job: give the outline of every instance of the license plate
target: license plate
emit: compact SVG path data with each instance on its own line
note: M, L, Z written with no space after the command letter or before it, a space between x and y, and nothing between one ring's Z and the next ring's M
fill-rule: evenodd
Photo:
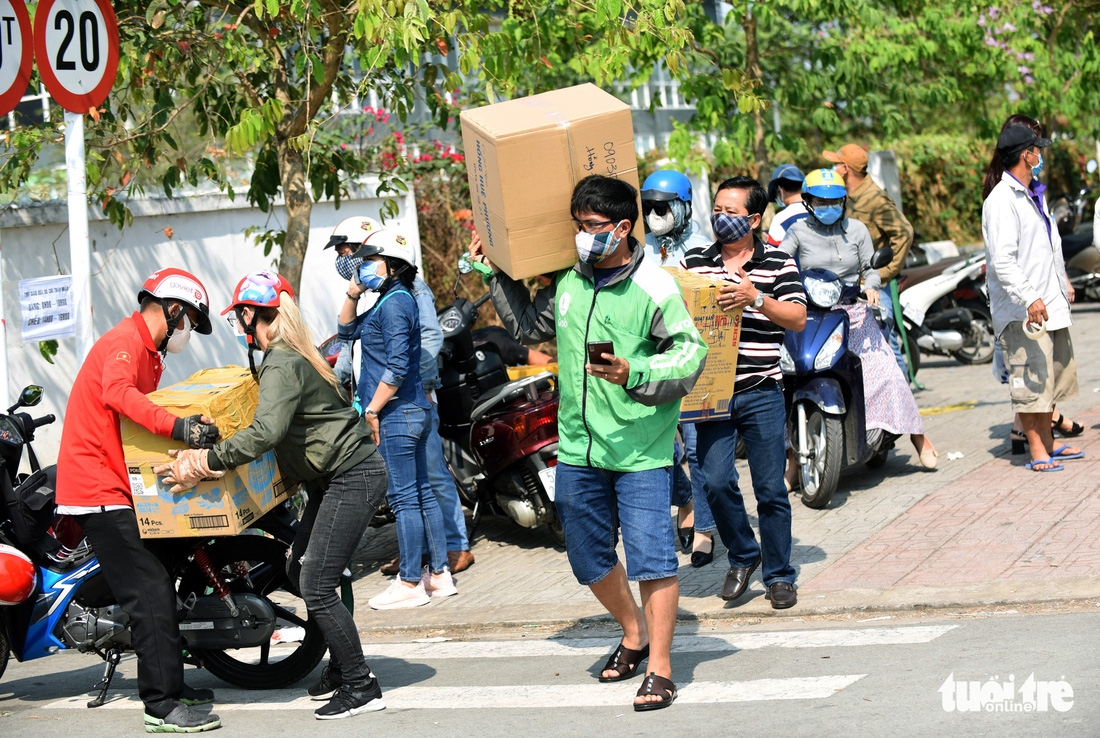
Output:
M538 475L541 481L550 501L553 502L555 498L556 467L549 467L539 471Z

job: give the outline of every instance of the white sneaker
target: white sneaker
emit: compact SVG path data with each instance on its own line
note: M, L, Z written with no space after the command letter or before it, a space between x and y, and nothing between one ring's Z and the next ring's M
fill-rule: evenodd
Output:
M412 608L428 604L430 599L422 582L418 582L415 587L407 587L397 575L384 592L368 601L369 607L377 610L390 609Z
M420 584L431 599L438 599L458 594L458 590L454 584L452 576L448 568L441 573L437 574L431 574L429 567L424 567Z

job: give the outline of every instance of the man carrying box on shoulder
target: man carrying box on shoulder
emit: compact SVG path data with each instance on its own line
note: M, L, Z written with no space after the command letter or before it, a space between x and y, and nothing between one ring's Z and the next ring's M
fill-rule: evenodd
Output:
M193 329L202 334L211 334L208 294L200 281L188 272L166 267L149 276L138 295L140 309L96 341L80 368L68 401L58 461L56 500L59 514L75 515L94 551L111 590L132 622L132 642L138 661L139 695L145 706L145 724L147 732L197 732L220 727L219 717L192 710L191 705L213 702L213 691L185 686L174 584L160 560L146 549L140 538L121 441L120 414L153 432L194 447L211 447L220 435L211 418L198 415L179 419L145 397L157 388L162 373L164 353L181 353Z
M667 707L676 698L669 657L678 603L677 561L671 520L669 476L681 399L690 392L702 371L707 346L697 332L674 277L644 258L644 249L630 234L639 216L635 187L616 179L593 174L576 184L570 207L580 261L532 296L525 285L497 272L491 282L492 300L505 326L523 343L534 344L557 336L561 400L558 420L560 441L555 504L565 535L570 564L578 582L588 586L623 629L623 638L599 676L601 683L630 679L648 658L648 674L633 703L636 712ZM644 612L637 607L627 583L639 581ZM615 552L621 527L627 567L625 571ZM484 258L481 242L475 234L470 256Z

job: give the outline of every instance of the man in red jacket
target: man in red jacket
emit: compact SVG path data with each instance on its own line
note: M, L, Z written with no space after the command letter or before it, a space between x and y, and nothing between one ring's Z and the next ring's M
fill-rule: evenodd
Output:
M187 688L183 680L183 665L174 586L164 566L141 542L122 445L119 416L123 415L151 431L195 447L211 447L220 435L211 418L199 415L180 419L152 403L146 396L158 387L165 353L179 353L187 343L192 329L204 335L211 332L208 294L200 281L188 272L167 267L151 275L138 294L140 309L98 340L79 369L67 406L58 464L56 497L59 514L75 515L97 557L111 591L130 618L133 647L138 659L139 694L145 706L145 723L147 732L195 732L220 727L219 717L194 711L191 705L214 701L213 691Z

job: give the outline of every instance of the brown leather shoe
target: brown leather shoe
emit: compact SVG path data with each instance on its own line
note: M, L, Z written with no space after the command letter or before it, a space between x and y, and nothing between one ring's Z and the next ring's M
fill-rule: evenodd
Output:
M468 568L475 563L475 557L468 549L461 551L448 551L448 563L451 573L455 573L460 572Z
M723 600L730 601L735 600L744 594L748 586L750 578L761 562L759 555L757 559L751 566L745 567L731 567L725 578L720 595Z
M388 563L382 565L379 570L382 574L389 576L399 574L400 570L400 558L398 556Z
M765 597L771 601L773 609L784 609L789 608L796 604L797 600L797 596L793 585L784 581L775 582L769 587Z

